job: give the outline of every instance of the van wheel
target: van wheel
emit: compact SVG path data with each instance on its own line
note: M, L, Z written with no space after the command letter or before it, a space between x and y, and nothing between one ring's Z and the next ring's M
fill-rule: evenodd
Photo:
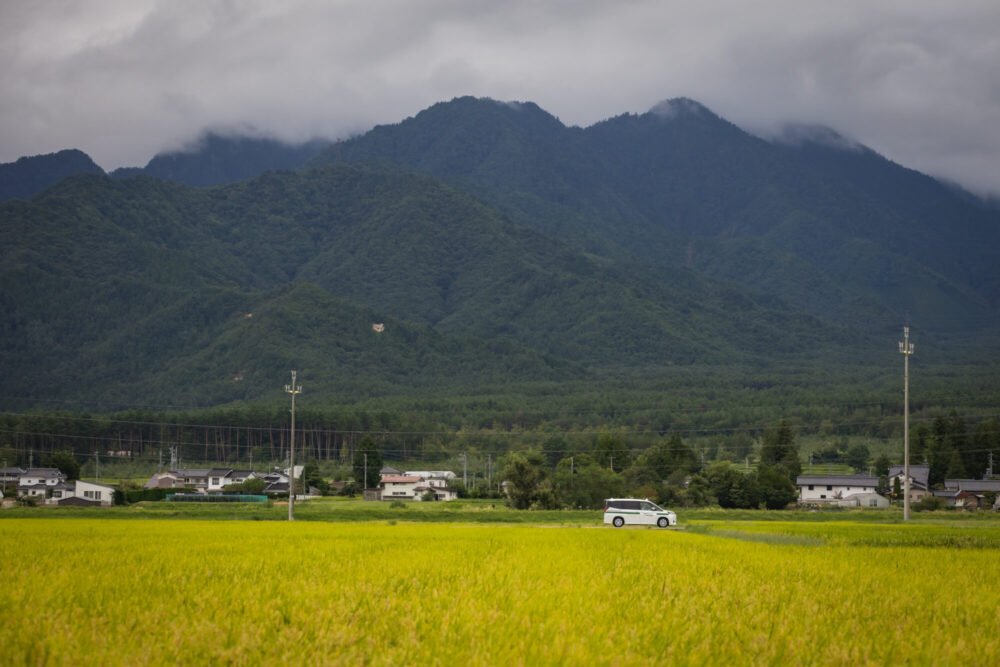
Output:
M663 517L659 518L657 523L660 528L665 528L669 526L669 521L666 517Z
M612 522L615 527L619 527L619 528L623 526L625 522L623 518L623 517L618 516L620 517L615 517Z

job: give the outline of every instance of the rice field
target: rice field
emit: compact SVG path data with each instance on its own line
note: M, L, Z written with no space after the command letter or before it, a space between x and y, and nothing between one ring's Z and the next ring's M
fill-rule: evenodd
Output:
M1000 529L995 522L973 525L878 525L843 522L702 522L685 531L566 526L370 522L349 523L25 518L0 521L0 662L5 665L78 664L528 664L903 664L1000 664Z

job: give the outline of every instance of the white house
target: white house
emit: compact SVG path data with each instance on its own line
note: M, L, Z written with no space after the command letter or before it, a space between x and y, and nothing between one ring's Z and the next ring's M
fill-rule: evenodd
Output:
M457 492L448 487L446 477L425 477L408 473L403 475L382 474L379 486L381 500L422 500L424 494L428 491L433 491L436 500L457 500Z
M111 506L113 502L114 487L94 482L76 480L75 493L76 497L99 502L103 506Z
M434 500L439 501L448 501L458 499L457 491L442 485L435 485L430 483L434 480L425 480L427 481L414 487L414 500L419 501L423 501L425 495L428 491L434 493Z
M382 476L379 486L381 493L381 499L386 500L401 499L410 500L414 499L416 494L415 488L424 481L422 477L414 475L397 475L387 474Z
M916 502L920 500L929 493L929 477L930 465L914 465L910 464L910 502ZM892 465L889 469L888 481L890 490L895 489L895 480L899 478L900 489L905 489L904 470L904 465Z
M833 503L858 494L875 494L879 478L869 475L825 475L823 476L800 476L795 480L799 491L798 503Z
M66 480L66 475L56 468L34 468L26 470L18 479L18 494L24 496L46 498L52 488Z

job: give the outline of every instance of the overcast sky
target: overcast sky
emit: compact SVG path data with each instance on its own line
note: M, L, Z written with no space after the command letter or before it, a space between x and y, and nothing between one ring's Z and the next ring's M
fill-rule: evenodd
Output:
M316 136L342 137L411 116L436 102L467 94L536 103L568 124L585 126L623 112L643 112L664 98L690 96L743 128L762 133L786 121L825 124L904 165L957 182L976 192L1000 194L1000 2L993 0L688 1L604 0L193 0L0 0L0 163L66 148L81 148L105 169L144 165L156 152L181 146L206 128L239 129L296 140Z

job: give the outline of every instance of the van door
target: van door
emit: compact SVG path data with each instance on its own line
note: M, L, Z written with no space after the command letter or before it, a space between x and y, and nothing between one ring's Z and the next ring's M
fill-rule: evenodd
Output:
M642 501L640 504L640 510L639 515L640 519L640 523L650 525L656 525L658 517L656 506L652 503L647 501Z

